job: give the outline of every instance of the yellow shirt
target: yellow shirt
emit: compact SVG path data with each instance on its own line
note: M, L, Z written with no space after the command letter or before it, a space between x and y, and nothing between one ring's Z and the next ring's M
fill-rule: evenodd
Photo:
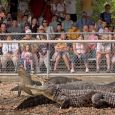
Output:
M68 33L67 36L69 40L77 40L77 38L81 35L77 34L71 33L73 34ZM74 31L72 28L67 31L69 32L80 32L80 30L76 28Z
M63 51L63 50L67 49L67 44L65 43L57 43L55 47L55 48Z

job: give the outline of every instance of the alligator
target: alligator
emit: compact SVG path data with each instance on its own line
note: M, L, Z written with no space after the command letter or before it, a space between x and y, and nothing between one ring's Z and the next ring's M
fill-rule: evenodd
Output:
M36 90L36 92L38 92L38 96L40 93L51 100L56 102L57 103L62 107L60 108L66 108L70 106L77 107L86 106L90 106L92 105L96 107L103 107L107 106L111 107L115 107L115 93L107 92L99 90L86 89L82 90L73 90L65 89L58 87L54 85L40 86L35 86L27 85L26 87L30 88L32 92L33 91ZM35 93L32 94L37 95L37 93L33 94Z
M51 78L47 78L39 76L35 74L33 76L35 80L41 82L42 85L54 84L58 86L63 88L64 89L69 89L73 90L76 89L81 90L86 89L101 90L112 92L115 92L115 82L112 82L104 84L95 83L93 82L83 81L80 79L73 78L59 77L59 79L55 77ZM60 83L57 81L60 80ZM65 81L67 81L66 83L65 85ZM62 83L61 81L62 78Z
M83 81L80 79L74 78L70 78L62 76L48 77L44 76L46 77L35 75L37 74L33 74L32 77L34 80L39 81L40 81L42 85L47 83L48 84L66 84L72 82L79 81Z
M36 85L40 86L44 84L44 83L51 84L59 84L64 83L62 84L68 83L74 81L82 81L80 79L72 78L63 77L59 76L59 77L48 78L44 78L37 75L30 75L30 73L29 73L24 69L23 65L20 65L17 70L18 76L19 74L20 84L12 89L10 90L13 91L18 91L18 96L22 95L21 94L22 89L23 91L30 95L32 95L32 93L29 89L25 87L25 84L28 85L26 84L31 85ZM32 80L32 78L36 79L36 81Z
M112 92L114 92L115 90L114 85L115 87L115 82L111 82L113 83L103 85L90 82L81 81L77 81L79 79L74 80L76 82L67 82L65 85L65 82L65 81L67 81L72 81L74 79L72 77L72 79L64 77L65 80L63 80L62 82L62 84L55 84L56 82L57 81L61 79L61 77L58 78L60 79L56 78L49 78L48 81L47 79L45 83L42 82L44 82L43 80L45 79L40 79L43 77L39 77L36 75L32 75L35 77L39 78L38 79L37 81L33 81L31 77L33 76L30 75L31 74L27 72L22 65L20 65L17 70L20 80L20 82L19 86L16 87L11 90L12 91L17 91L18 89L18 96L22 95L21 94L21 92L22 90L27 93L27 94L32 95L31 89L30 91L29 89L25 87L25 83L27 85L36 85L36 83L39 87L42 83L42 85L44 84L48 85L49 84L54 84L58 86L58 87L62 87L63 89L67 89L74 90L74 89L78 90L89 89L98 90L102 90ZM63 82L63 81L64 81L64 82L64 84Z
M35 84L40 86L41 84L41 83L37 81L33 81L31 78L31 76L25 69L24 71L24 67L21 65L20 65L17 70L19 77L19 81L20 81L19 85L15 87L12 89L10 90L13 91L18 91L18 96L22 95L21 94L21 91L23 91L30 95L33 95L30 89L25 87L25 83L27 86L27 84L30 85L35 85Z
M41 83L43 85L38 85L32 82L31 75L24 70L23 66L20 66L17 71L20 77L20 81L21 83L19 85L19 92L21 92L21 90L25 91L27 94L35 96L42 95L48 98L49 99L54 101L61 105L61 108L65 108L68 106L75 106L79 107L80 106L84 106L92 104L98 107L100 105L99 103L101 103L101 105L103 105L105 104L109 106L112 105L114 108L114 103L115 95L114 93L110 93L110 92L114 92L114 86L115 83L113 82L109 84L101 85L102 84L97 84L89 82L82 81L78 81L70 83L62 84L55 84L51 82L50 81L43 84ZM103 92L106 91L108 92ZM111 100L113 101L110 101Z
M91 82L83 81L75 80L77 81L72 82L68 82L65 84L61 83L63 84L55 84L57 87L61 87L61 88L65 89L76 90L74 89L78 90L91 89L96 90L107 91L111 92L115 92L115 82L113 82L106 84L100 84ZM37 75L33 75L34 77L35 79L36 77L36 80L41 82L42 85L50 85L55 83L51 82L50 83L50 79L49 81L45 80L44 79L44 78L36 76Z

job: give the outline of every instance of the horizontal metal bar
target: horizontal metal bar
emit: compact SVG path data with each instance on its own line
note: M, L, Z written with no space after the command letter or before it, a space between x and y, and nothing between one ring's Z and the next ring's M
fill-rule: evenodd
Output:
M115 40L3 40L1 41L0 42L1 43L115 43Z
M61 34L63 32L58 33L60 32L56 33L58 32L54 32L50 33L0 33L0 36L5 35L37 35L41 34L41 35L54 34L54 35L57 34ZM95 32L65 32L62 34L115 34L115 32L101 32L103 33Z
M103 76L107 76L105 77L111 76L115 76L115 73L49 73L48 75L51 76L98 76L96 77ZM14 73L0 73L0 76L18 76L18 74ZM47 74L48 73L42 73L44 74L41 73L39 74L35 74L38 75L43 76L47 76ZM32 74L31 73L31 75L32 75Z

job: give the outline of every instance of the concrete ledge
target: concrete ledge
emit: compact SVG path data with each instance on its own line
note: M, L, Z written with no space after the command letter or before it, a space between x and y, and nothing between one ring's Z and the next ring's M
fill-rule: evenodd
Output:
M115 73L51 73L50 72L49 77L53 77L64 76L74 78L81 79L87 81L94 81L103 83L104 82L108 82L106 83L115 81ZM18 74L14 73L1 73L0 76L0 81L7 82L19 82L19 79ZM36 74L44 77L46 76L47 78L47 74L46 73L44 74Z

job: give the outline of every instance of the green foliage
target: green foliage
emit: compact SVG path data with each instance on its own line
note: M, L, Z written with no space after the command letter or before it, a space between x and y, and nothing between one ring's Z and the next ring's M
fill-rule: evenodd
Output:
M115 0L93 0L95 1L93 5L93 14L92 18L96 21L98 20L99 16L100 13L104 11L104 5L106 2L110 4L111 6L112 18L115 18ZM81 13L82 9L81 11L80 1L82 0L78 0L77 3L77 9L78 19L81 15Z

